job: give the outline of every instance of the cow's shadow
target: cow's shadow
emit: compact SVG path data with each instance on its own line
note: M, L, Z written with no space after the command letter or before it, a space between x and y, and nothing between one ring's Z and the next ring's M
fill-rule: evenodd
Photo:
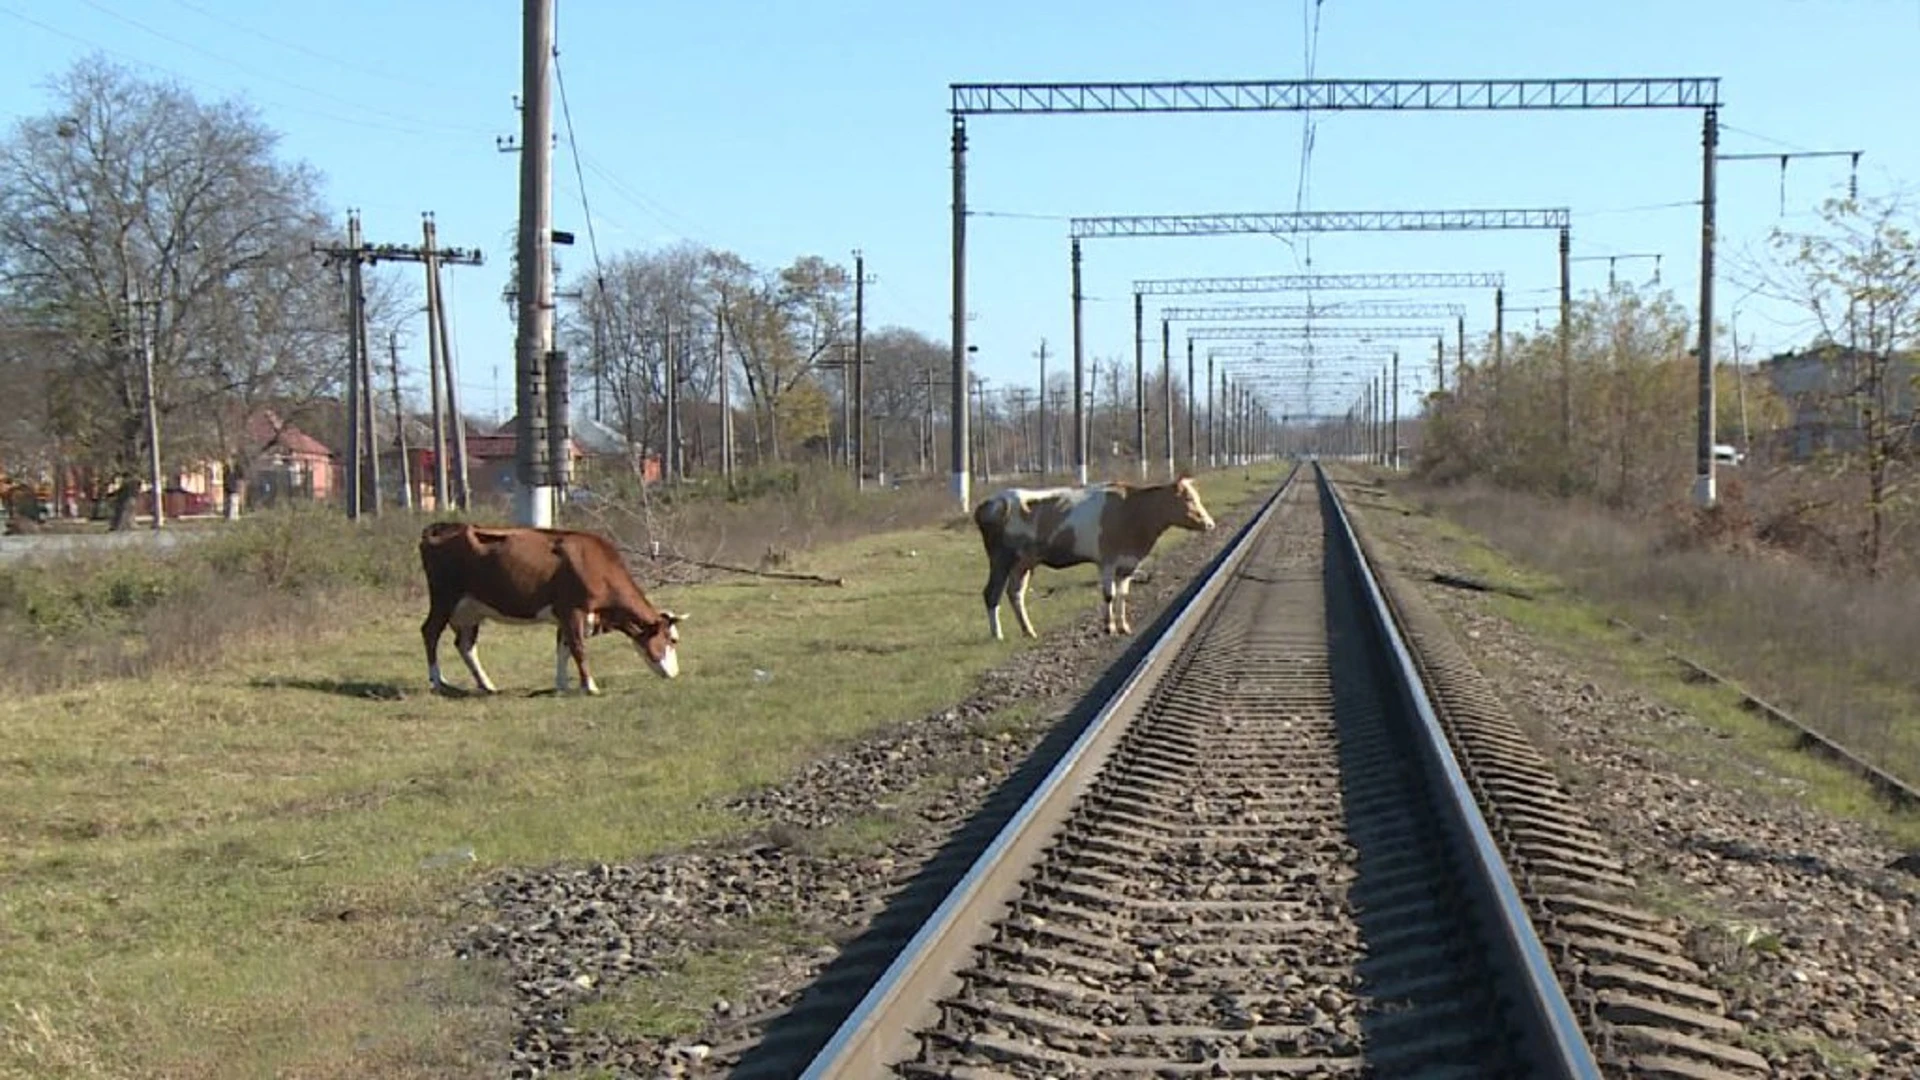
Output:
M295 689L363 700L401 701L413 696L407 687L396 680L311 677L280 677L270 676L251 679L249 686L266 689ZM450 696L468 696L467 692L460 691Z

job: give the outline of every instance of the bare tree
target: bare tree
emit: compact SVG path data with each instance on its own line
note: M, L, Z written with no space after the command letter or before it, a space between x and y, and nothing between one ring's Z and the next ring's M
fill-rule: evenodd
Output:
M1896 196L1874 199L1831 199L1821 206L1821 227L1808 232L1773 231L1770 245L1781 259L1766 278L1770 291L1805 308L1817 323L1819 338L1814 351L1821 359L1829 408L1857 419L1858 445L1838 458L1847 472L1858 474L1865 486L1862 549L1868 575L1880 574L1895 518L1892 512L1909 499L1904 486L1913 452L1915 424L1915 368L1913 351L1920 336L1920 246L1902 200Z
M324 228L315 171L275 159L276 137L247 106L234 102L204 103L173 83L142 80L100 58L85 59L53 82L54 113L20 121L0 150L0 302L61 337L56 408L49 433L118 481L114 528L130 526L146 440L143 347L151 350L153 396L163 431L181 436L181 449L221 439L205 431L204 419L280 386L307 383L326 355L309 320L326 283L312 272L309 240Z

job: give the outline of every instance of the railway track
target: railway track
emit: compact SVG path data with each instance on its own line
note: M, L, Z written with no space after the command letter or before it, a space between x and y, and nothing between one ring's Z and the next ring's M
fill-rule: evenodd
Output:
M1221 558L1121 686L1064 751L862 997L787 1076L934 1078L1102 1076L1740 1077L1766 1075L1764 1060L1734 1044L1739 1032L1659 920L1632 907L1633 883L1583 825L1547 769L1430 623L1363 562L1364 545L1316 468L1299 470Z

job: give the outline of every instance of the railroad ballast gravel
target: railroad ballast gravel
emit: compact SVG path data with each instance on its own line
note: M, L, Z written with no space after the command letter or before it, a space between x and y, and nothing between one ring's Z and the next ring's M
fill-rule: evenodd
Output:
M1051 597L1043 574L1031 599L1042 640L984 675L967 700L891 728L812 763L781 784L731 800L727 806L763 827L750 843L676 852L629 864L513 869L490 878L464 895L462 922L445 946L455 957L499 961L512 988L513 1033L509 1075L517 1079L592 1066L635 1077L718 1075L732 1062L727 1048L751 1040L765 1018L789 1005L872 919L896 891L1031 753L1053 720L1078 700L1133 639L1103 635L1095 589L1063 589ZM674 968L688 956L762 938L765 920L777 921L792 947L774 953L743 994L710 1002L700 1034L677 1039L611 1032L575 1022L572 1011L634 980L671 980ZM1134 582L1129 608L1136 628L1146 628L1202 565L1215 556L1261 504L1259 500L1217 516L1218 527L1150 559ZM816 834L892 808L900 819L880 850L851 853L820 848ZM1039 722L1011 728L981 722L1017 705L1036 711ZM978 607L976 593L954 599Z
M1612 838L1624 864L1688 930L1688 953L1727 1000L1729 1016L1745 1025L1747 1045L1767 1058L1777 1077L1920 1077L1920 948L1912 934L1920 914L1920 878L1889 868L1903 855L1869 827L1807 806L1799 782L1776 774L1705 722L1542 644L1495 611L1492 596L1425 581L1431 571L1466 575L1458 559L1399 513L1361 510L1383 551L1453 627L1461 645L1552 759L1594 823ZM1726 782L1730 762L1738 782Z

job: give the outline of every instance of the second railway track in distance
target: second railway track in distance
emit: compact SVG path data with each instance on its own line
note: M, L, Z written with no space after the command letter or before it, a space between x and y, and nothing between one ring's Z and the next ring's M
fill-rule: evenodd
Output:
M1318 465L1302 467L1220 559L1154 647L819 1051L793 1073L810 1077L1450 1077L1749 1076L1753 1056L1711 1041L1727 1035L1711 992L1688 987L1686 960L1663 955L1653 920L1601 899L1612 878L1600 845L1537 792L1523 799L1542 820L1492 829L1475 804L1475 787L1528 780L1526 767L1475 769L1471 746L1457 759L1408 646ZM1548 887L1576 930L1538 937L1542 890L1521 891L1500 852L1517 840L1544 852ZM1552 961L1606 971L1616 989L1570 1004ZM1611 1048L1603 1071L1581 1028L1603 1016L1638 1049Z

